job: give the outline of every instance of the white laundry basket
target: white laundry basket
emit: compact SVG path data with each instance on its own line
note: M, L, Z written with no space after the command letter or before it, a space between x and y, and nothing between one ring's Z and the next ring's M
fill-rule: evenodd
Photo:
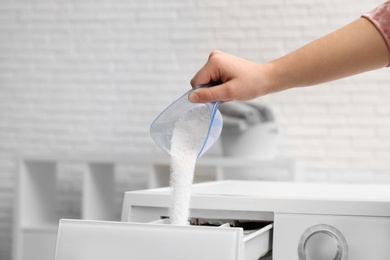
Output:
M274 158L277 152L277 143L280 136L280 132L279 125L275 122L266 122L251 127L243 132L232 132L228 130L223 129L221 136L221 141L224 156L235 157L241 157L255 159L263 159L265 160Z

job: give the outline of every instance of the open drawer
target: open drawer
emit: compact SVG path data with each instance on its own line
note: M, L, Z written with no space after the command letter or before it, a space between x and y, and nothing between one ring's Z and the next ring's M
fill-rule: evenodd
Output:
M107 222L103 221L69 220L61 220L59 226L55 260L105 260L109 259L122 260L134 259L141 260L171 259L201 260L256 260L270 250L272 246L271 236L272 224L268 224L256 230L246 231L242 228L225 225L217 226L207 226L197 225L179 226L157 223Z

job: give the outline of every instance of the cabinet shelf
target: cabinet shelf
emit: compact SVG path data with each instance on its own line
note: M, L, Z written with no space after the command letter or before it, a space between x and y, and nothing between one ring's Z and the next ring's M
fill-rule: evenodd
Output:
M29 226L24 226L20 228L23 231L21 232L39 233L57 233L58 229L58 224L54 225L47 225Z
M19 166L15 204L14 235L14 260L35 259L45 260L54 259L55 247L59 221L61 218L57 205L58 201L57 197L59 192L58 173L58 164L61 160L30 158L19 160ZM86 170L83 174L82 196L81 207L82 219L97 220L114 220L115 214L114 205L114 164L111 163L87 162Z

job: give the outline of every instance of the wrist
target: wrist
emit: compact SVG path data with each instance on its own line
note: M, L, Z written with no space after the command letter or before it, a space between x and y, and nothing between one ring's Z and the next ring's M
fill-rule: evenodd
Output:
M260 95L265 95L277 92L281 90L280 88L281 84L280 79L281 78L277 70L277 66L272 62L269 62L264 64L260 64L261 68L262 67L260 71L261 71L260 75L262 82L261 92Z

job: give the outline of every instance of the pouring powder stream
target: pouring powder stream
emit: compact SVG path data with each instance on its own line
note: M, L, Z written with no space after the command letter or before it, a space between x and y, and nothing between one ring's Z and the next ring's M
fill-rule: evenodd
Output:
M171 171L170 179L171 195L170 223L177 225L187 225L189 216L190 201L191 193L191 186L194 178L194 174L197 157L204 144L210 121L210 113L207 107L197 107L182 115L176 122L174 126L171 142L171 163L170 161Z

